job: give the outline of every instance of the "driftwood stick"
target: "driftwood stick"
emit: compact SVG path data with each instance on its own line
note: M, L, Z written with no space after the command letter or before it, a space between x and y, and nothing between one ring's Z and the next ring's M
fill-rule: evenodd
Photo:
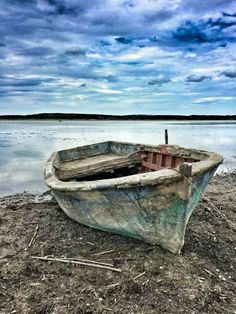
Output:
M109 266L114 267L114 265L112 264L102 262L98 261L91 260L87 259L79 258L70 258L66 257L66 259L71 260L85 262L96 264L101 265Z
M92 254L93 256L97 256L110 253L114 252L113 248L112 250L103 251L101 252Z
M33 259L43 260L48 261L53 261L65 263L68 263L80 265L91 267L101 268L109 270L116 272L121 272L121 269L116 268L109 266L97 264L86 262L72 260L64 258L53 258L47 257L33 256L29 256Z
M31 247L37 235L37 234L39 227L37 223L35 230L35 231L30 241L26 247L25 246L25 250L26 250Z

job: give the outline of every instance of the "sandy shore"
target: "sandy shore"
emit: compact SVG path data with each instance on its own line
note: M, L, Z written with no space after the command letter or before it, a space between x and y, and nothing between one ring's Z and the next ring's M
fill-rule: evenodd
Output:
M236 256L236 233L232 224L236 225L236 174L222 177L215 176L190 220L186 234L186 241L181 255L175 256L159 248L135 240L90 229L70 220L60 209L49 193L39 196L25 193L0 199L0 299L0 313L143 313L236 313ZM109 263L121 269L120 273L98 268L37 260L32 259L31 256L78 257ZM210 200L219 210L213 208L206 199Z

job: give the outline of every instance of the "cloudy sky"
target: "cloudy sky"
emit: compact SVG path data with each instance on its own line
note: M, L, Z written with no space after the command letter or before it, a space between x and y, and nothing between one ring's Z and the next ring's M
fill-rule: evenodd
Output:
M44 112L68 112L122 114L236 114L236 0L77 0L0 0L0 114L22 114Z

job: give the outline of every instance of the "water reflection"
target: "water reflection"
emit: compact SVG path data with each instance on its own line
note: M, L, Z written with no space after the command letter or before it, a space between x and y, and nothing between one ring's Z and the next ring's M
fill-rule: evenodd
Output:
M155 144L163 143L164 139L164 130L167 128L169 132L169 143L187 147L203 149L221 153L225 159L224 165L221 166L220 171L236 169L236 122L203 122L199 121L195 122L184 122L170 121L166 122L152 121L65 121L61 122L55 121L0 121L0 152L1 156L0 161L0 195L14 194L25 190L36 191L42 191L46 189L43 180L43 170L45 162L52 152L58 150L86 144L109 140Z

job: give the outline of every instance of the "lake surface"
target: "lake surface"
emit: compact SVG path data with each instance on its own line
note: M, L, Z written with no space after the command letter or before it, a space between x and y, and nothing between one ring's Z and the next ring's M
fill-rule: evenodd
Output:
M221 153L224 157L224 164L220 166L218 172L234 171L236 168L236 121L160 121L61 121L0 121L0 196L13 194L24 191L40 192L46 190L43 179L43 170L45 162L54 151L86 144L111 140L152 144L157 144L164 143L164 130L168 128L169 138L169 144L175 144L191 148L197 148Z

